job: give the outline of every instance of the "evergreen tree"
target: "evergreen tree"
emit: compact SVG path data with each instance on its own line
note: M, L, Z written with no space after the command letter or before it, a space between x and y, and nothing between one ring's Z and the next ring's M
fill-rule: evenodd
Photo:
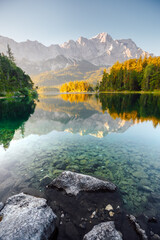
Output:
M126 61L122 63L117 62L111 67L109 75L105 69L103 74L102 81L101 80L99 90L102 91L124 90L137 91L143 90L147 91L156 89L160 89L160 57L147 57L146 54L143 60L141 56L139 59L131 59Z
M8 57L2 54L0 54L0 94L5 94L6 92L10 92L23 91L21 90L26 89L28 90L33 88L33 83L30 77L26 74L25 74L21 68L17 67L15 63Z
M8 43L7 45L7 51L8 57L13 63L15 61L14 56Z

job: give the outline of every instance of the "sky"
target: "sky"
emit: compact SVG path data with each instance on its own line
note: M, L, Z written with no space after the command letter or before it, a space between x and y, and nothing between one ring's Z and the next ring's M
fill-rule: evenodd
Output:
M36 40L47 46L54 44L60 44L71 39L76 40L81 36L90 38L102 32L106 32L110 34L113 39L123 39L130 38L140 47L144 50L156 55L160 55L160 0L0 0L0 35L14 39L16 41Z

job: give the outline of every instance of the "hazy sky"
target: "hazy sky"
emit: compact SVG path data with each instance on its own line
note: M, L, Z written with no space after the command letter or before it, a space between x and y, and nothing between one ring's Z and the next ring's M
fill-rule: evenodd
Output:
M0 35L12 38L17 41L24 41L28 39L33 40L37 40L46 45L61 43L70 39L76 40L79 36L83 36L89 38L96 35L101 32L107 32L115 39L132 38L138 46L147 51L152 52L156 55L160 55L160 0L91 0L0 0Z

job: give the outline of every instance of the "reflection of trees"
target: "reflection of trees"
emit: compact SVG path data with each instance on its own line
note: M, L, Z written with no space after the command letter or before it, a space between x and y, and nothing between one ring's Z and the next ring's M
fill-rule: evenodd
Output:
M35 105L34 101L26 102L28 101L22 100L21 100L9 102L5 100L1 100L0 103L0 144L3 144L4 148L8 148L10 141L13 139L15 131L16 130L20 128L23 136L24 130L24 122L26 122L30 116L34 111L35 107Z
M102 105L102 110L105 111L107 110L111 116L115 119L120 117L121 119L128 120L133 120L133 122L152 120L153 124L155 128L160 122L160 97L152 94L100 94L99 97L100 101Z
M76 103L80 102L84 102L88 100L91 96L91 94L61 94L62 99L66 101L70 101L71 103L74 102L78 102Z
M101 103L103 112L107 111L111 116L113 119L120 118L127 121L132 120L135 124L135 122L152 121L155 128L160 122L160 96L152 94L106 94L102 93L104 94L95 95L96 98L98 102L98 98L99 99ZM88 100L94 95L86 94L61 94L61 96L63 100L77 103L80 102L88 102Z

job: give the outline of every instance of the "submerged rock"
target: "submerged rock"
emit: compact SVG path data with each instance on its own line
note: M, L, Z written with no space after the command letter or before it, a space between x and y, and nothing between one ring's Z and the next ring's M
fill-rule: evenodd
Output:
M113 208L109 203L105 208L105 210L110 211L114 210L113 209Z
M114 191L116 190L116 186L112 183L105 181L97 179L97 178L86 175L80 174L74 172L68 171L64 171L55 179L47 186L50 188L56 187L60 189L64 189L65 190L67 194L77 195L80 191L94 191L103 190Z
M112 217L114 216L114 212L113 211L109 211L109 216Z
M0 213L3 214L3 218L0 224L0 240L26 240L30 239L31 240L48 239L53 233L55 229L55 224L56 216L53 212L51 208L46 204L46 200L42 198L38 198L21 193L8 198L4 206L4 207Z
M140 235L142 240L147 240L148 238L146 234L145 230L141 229L141 228L135 217L132 215L130 215L128 216L130 220L134 226L136 230L136 232Z
M84 236L83 240L122 240L122 237L120 233L116 230L115 225L113 221L108 221L110 222L104 222L97 225L93 227L93 229L88 233Z
M91 214L90 218L94 218L96 215L97 211L93 211L92 216Z
M154 240L160 240L160 236L158 234L154 234L151 239Z

